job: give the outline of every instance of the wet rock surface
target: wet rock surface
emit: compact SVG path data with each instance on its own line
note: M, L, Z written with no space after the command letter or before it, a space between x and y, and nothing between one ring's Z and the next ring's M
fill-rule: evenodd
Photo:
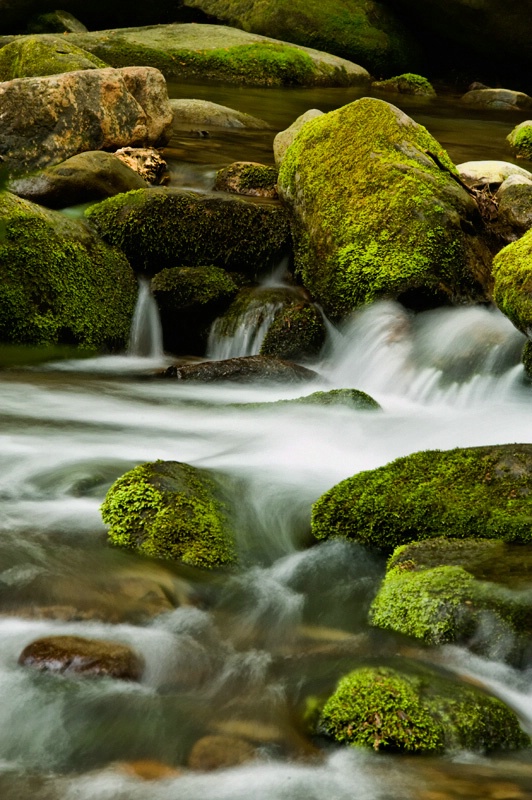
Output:
M316 373L309 369L290 362L265 356L250 356L216 361L205 362L181 366L171 366L160 377L171 378L186 381L209 382L244 382L255 381L268 383L273 382L301 382L316 379Z
M114 642L96 640L75 636L51 636L34 641L23 650L19 658L19 665L43 672L50 672L67 676L94 677L106 677L130 681L139 681L142 675L143 667L142 660L126 645Z

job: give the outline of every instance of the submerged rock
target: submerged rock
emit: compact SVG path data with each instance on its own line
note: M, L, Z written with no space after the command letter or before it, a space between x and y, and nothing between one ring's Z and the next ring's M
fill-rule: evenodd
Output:
M306 123L285 154L279 173L278 190L290 213L297 272L305 286L331 317L339 319L357 307L381 297L405 299L419 307L439 301L476 301L491 296L490 254L477 235L481 230L480 216L475 201L459 183L454 166L440 146L427 131L394 106L378 99L363 98Z
M532 543L530 516L532 512L532 445L528 444L505 445L465 448L446 451L425 451L406 456L380 468L359 473L338 484L322 496L313 506L312 531L318 539L341 536L371 546L388 550L411 541L444 536L459 539L470 537L497 539L512 542Z
M174 113L173 128L186 128L192 127L209 128L266 129L270 127L267 122L248 114L210 101L195 99L171 99L170 104Z
M241 195L261 197L274 199L278 197L276 188L277 180L277 170L273 167L254 162L238 161L218 171L215 183L215 189Z
M412 73L404 73L404 74L389 78L383 81L377 81L372 83L372 88L378 91L403 94L415 95L431 97L435 97L436 93L431 83L425 77Z
M82 221L70 219L60 213L43 208L4 191L0 196L0 214L3 226L0 238L0 337L2 341L23 344L77 344L95 348L120 349L127 343L137 292L135 277L124 255L99 240Z
M511 321L517 328L528 336L532 331L532 230L528 230L521 238L502 249L493 260L494 300L498 307Z
M484 752L492 750L521 748L530 745L530 738L521 730L516 714L499 700L486 694L475 687L463 685L426 668L416 668L409 672L383 667L365 667L353 671L341 679L335 691L324 704L317 722L317 731L341 743L384 751L412 753L434 753L464 749Z
M463 103L469 105L487 109L505 110L516 111L532 107L532 98L521 92L511 90L486 88L474 90L468 92L460 99Z
M143 661L129 647L120 643L72 636L51 636L35 640L23 650L19 658L18 664L44 672L58 673L67 676L86 677L106 677L137 682L142 677Z
M164 377L200 382L225 381L237 382L288 383L310 381L317 378L317 374L311 370L293 363L276 358L259 355L228 359L220 361L210 361L182 366L171 366L163 373Z
M16 178L9 183L9 190L19 196L50 208L63 208L102 199L127 191L147 187L146 181L113 154L102 151L89 151L76 155L57 165L45 169L28 177Z
M344 405L353 408L363 410L380 410L381 406L370 396L361 390L353 389L335 389L327 391L320 391L292 400L287 400L277 401L274 405L285 404L299 404L322 405L326 406L333 405Z
M507 137L507 140L516 157L526 159L532 161L532 120L527 120L516 126Z
M107 68L108 64L102 60L72 43L63 36L48 35L21 37L0 49L0 81L9 81L13 79L43 76L88 69L92 70L96 69Z
M87 212L88 219L105 241L121 248L136 271L153 275L167 267L212 265L226 269L252 274L279 262L290 246L288 219L285 210L278 205L254 203L235 197L170 189L155 188L128 193L111 198L91 207Z
M188 766L193 770L208 772L219 769L225 769L243 764L256 759L259 751L249 741L235 736L223 735L208 735L198 740L193 746L188 758Z
M111 543L150 556L179 561L196 567L211 568L235 563L234 547L220 488L213 474L180 462L159 461L140 465L119 478L110 488L101 509L103 521L110 526L108 534Z

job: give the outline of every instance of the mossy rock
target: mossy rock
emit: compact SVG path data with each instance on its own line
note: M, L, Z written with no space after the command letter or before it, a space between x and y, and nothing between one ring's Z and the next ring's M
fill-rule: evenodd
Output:
M82 221L70 219L58 212L47 210L4 191L0 196L0 338L4 343L31 344L76 344L92 348L121 349L127 342L137 291L134 275L124 255L100 241Z
M215 183L215 189L241 195L263 197L273 199L277 198L277 170L273 167L255 162L248 162L238 161L218 171Z
M504 749L516 749L529 746L531 740L520 728L517 716L498 699L490 696L477 689L454 681L425 668L418 668L406 672L387 667L365 667L353 671L340 680L336 689L324 705L318 723L318 731L341 743L384 751L412 753L437 753L462 749L485 751Z
M234 564L236 556L220 486L213 475L207 471L174 461L157 461L152 463L141 464L118 479L110 488L101 509L103 521L110 526L108 533L110 543L150 556L179 561L197 567L211 568Z
M266 333L260 349L260 354L270 356L292 360L311 358L318 356L325 342L326 332L323 316L316 306L309 303L300 303L280 310L276 314Z
M502 249L493 259L494 300L499 308L519 330L527 335L532 329L532 230L528 230L521 238Z
M21 37L0 49L0 81L7 81L18 78L44 76L87 69L107 68L109 65L96 56L72 43L63 36L43 35L35 36Z
M49 33L83 33L87 32L87 27L69 12L61 10L56 10L51 12L41 14L31 19L28 25L28 32L36 34Z
M528 339L524 346L522 356L522 361L525 373L525 374L529 380L532 380L532 343Z
M93 206L86 213L89 221L105 241L122 249L137 272L155 274L165 268L181 266L198 266L209 264L232 271L253 274L278 263L290 246L289 224L285 210L280 205L252 203L239 198L214 194L204 194L160 188L123 193Z
M427 79L420 75L413 73L405 73L385 80L374 82L371 88L378 91L422 96L435 97L436 93L432 85Z
M363 98L344 107L306 122L285 154L279 171L278 192L290 211L297 273L303 284L334 319L339 319L356 308L380 298L416 298L418 306L440 302L475 301L489 296L491 287L490 265L491 256L479 239L480 219L476 203L454 178L456 170L445 151L427 131L394 106L379 99Z
M526 159L532 161L532 120L527 120L516 126L507 137L507 140L516 157Z
M344 537L371 546L389 551L408 542L438 537L460 538L477 537L520 543L532 543L532 444L516 444L455 449L448 451L423 451L404 457L377 469L359 473L339 483L321 497L313 506L312 529L316 538Z
M148 27L130 28L91 32L84 34L70 34L69 39L116 67L142 64L157 67L167 79L186 80L214 80L242 84L266 86L298 85L303 86L322 85L326 86L363 85L369 83L369 74L365 69L352 62L324 52L220 25L186 24L152 25Z
M218 267L210 266L199 266L168 269L164 269L155 276L152 282L152 288L160 313L165 349L174 353L204 354L209 330L215 319L226 310L239 290L231 275Z
M325 51L361 64L371 72L379 74L390 74L406 67L414 61L418 55L416 46L397 16L383 4L369 0L278 0L274 3L250 3L245 0L184 0L185 7L198 9L222 22L249 31Z
M307 405L326 406L344 406L358 410L371 410L369 411L381 410L381 406L370 396L361 390L351 389L336 389L334 390L313 392L312 394L288 400L282 400L266 403L261 403L239 404L238 408L255 408L262 407L266 408Z

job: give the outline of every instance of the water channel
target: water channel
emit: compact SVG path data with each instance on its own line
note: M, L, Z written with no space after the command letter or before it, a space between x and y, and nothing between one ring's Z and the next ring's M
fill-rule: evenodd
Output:
M402 758L316 745L302 730L298 708L308 691L334 684L339 674L359 664L414 659L433 662L459 680L474 680L515 708L527 732L532 733L532 663L516 668L454 646L431 650L367 628L366 611L384 567L383 559L354 544L337 541L314 545L309 535L310 504L341 479L418 450L532 440L532 390L524 379L519 355L525 340L497 310L485 308L439 309L414 316L390 301L364 309L338 329L330 326L326 349L313 366L320 378L304 386L187 385L148 378L151 370L169 359L144 343L144 354L53 361L5 368L0 374L0 796L6 800L206 800L353 800L466 798L532 799L531 752L494 757L462 752L443 758ZM229 474L240 483L238 550L243 567L233 573L211 573L146 559L108 547L98 509L112 481L137 464L158 459L178 460ZM272 135L309 107L328 109L354 99L352 90L248 90L219 87L172 87L172 95L202 97L265 117L272 131L175 135L169 150L173 184L206 189L217 167L236 159L271 161ZM107 679L84 681L34 673L16 665L20 652L31 640L56 633L125 642L143 657L146 667L139 684ZM509 157L503 140L516 118L463 111L453 99L402 106L446 145L454 161ZM208 732L238 735L253 741L258 756L254 762L218 773L193 772L185 768L192 744ZM260 403L341 387L364 389L383 406L379 413L342 407L256 406ZM158 761L172 768L164 778L146 784L127 767L137 760Z

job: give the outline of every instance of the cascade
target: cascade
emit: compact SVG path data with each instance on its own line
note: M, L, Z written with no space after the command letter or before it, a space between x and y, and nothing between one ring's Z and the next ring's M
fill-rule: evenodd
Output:
M163 357L162 329L157 305L152 293L150 280L139 276L139 289L137 301L133 316L128 351L130 356L157 359Z

